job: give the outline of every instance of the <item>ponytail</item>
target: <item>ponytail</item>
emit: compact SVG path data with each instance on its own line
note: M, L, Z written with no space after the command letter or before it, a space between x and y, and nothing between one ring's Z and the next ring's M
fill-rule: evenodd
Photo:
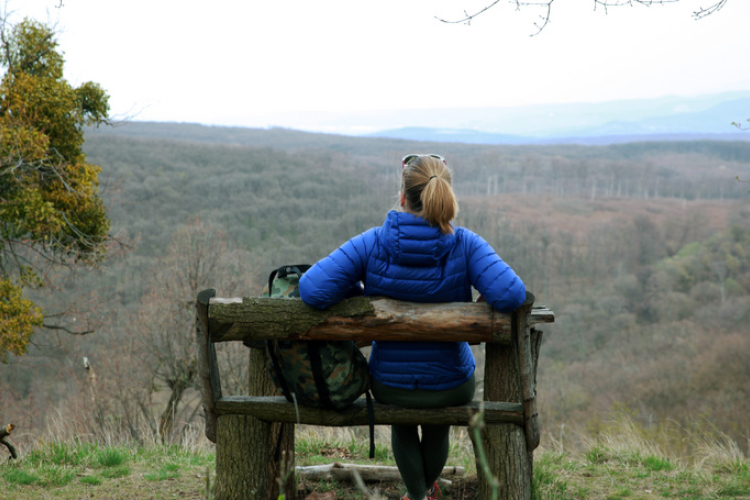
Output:
M452 188L452 177L450 171L443 161L431 156L420 156L404 168L402 191L405 194L409 210L427 220L431 226L438 226L443 234L450 234L454 232L451 222L458 213L458 204Z

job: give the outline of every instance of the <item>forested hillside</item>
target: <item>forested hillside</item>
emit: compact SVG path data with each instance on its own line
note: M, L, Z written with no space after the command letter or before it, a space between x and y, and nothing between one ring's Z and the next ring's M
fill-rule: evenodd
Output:
M216 287L220 295L257 295L269 270L284 263L315 262L353 235L382 223L385 212L395 204L402 155L412 152L443 153L452 169L460 204L459 223L484 236L519 273L540 301L556 311L557 323L546 327L539 376L541 414L547 432L558 433L562 425L594 428L612 407L630 409L641 422L655 424L670 419L689 425L705 417L746 447L750 424L750 208L750 186L735 179L750 179L750 142L639 143L597 147L569 146L493 146L421 143L273 130L232 129L185 124L132 123L113 128L88 130L85 148L90 162L103 166L101 187L117 236L126 246L96 273L57 278L67 300L54 306L77 314L66 316L69 326L89 324L97 333L73 336L63 332L39 332L31 353L0 368L0 421L12 418L29 430L46 425L54 415L92 422L93 427L129 432L136 440L147 428L167 436L201 417L195 396L191 301L196 289ZM232 366L236 390L241 390L243 351L221 353ZM83 369L83 355L95 371Z

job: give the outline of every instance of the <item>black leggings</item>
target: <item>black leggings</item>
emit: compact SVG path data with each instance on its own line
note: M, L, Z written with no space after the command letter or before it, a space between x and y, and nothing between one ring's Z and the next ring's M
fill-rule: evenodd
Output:
M408 491L408 496L413 500L422 500L440 475L447 460L449 449L450 425L392 425L392 447L397 466ZM374 381L372 391L376 401L406 408L421 409L463 405L471 401L475 391L475 378L473 374L468 380L458 387L442 391L412 390L389 387ZM420 440L419 431L420 426L422 435Z

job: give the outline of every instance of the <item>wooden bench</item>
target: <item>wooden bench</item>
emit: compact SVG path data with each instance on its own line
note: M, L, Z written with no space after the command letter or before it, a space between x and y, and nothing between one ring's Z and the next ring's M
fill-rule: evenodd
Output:
M485 425L481 445L492 475L500 482L499 498L529 500L531 493L532 471L532 452L539 444L539 431L535 397L536 368L542 333L533 325L554 322L554 314L547 307L533 307L533 295L529 293L523 306L511 314L498 313L485 303L420 304L373 297L359 297L346 300L324 311L308 307L298 299L256 298L216 298L214 290L204 290L197 297L198 363L208 439L216 443L216 473L215 496L216 500L271 500L286 491L288 498L294 498L293 464L283 457L294 457L294 423L328 426L357 426L369 424L364 399L357 400L349 409L340 412L298 407L277 395L265 365L263 348L250 349L249 391L247 396L223 396L214 343L240 340L261 348L264 339L386 341L466 341L473 344L486 343L484 399L464 406L430 410L412 410L374 403L375 425L435 423L467 426L480 411ZM488 480L478 462L480 498L491 498Z

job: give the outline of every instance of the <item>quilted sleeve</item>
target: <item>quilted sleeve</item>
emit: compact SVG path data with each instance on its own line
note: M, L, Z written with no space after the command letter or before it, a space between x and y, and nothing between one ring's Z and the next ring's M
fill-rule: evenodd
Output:
M351 295L354 288L358 287L358 283L364 280L368 254L374 240L374 228L360 235L349 240L329 255L316 263L301 278L299 284L300 297L308 305L321 309L328 307Z
M470 231L466 231L467 266L470 282L485 299L489 303L497 310L503 312L510 312L522 305L526 297L526 286L510 266L503 261L489 244L481 237Z

